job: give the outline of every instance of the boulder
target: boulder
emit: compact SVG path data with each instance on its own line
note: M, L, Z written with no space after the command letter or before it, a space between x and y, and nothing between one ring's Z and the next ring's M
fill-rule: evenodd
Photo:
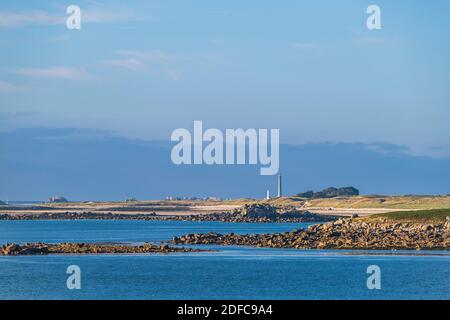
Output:
M2 251L1 249L2 255L13 255L17 254L17 253L20 249L20 247L16 244L6 244L2 246Z
M359 195L359 190L353 187L342 187L337 190L337 195L340 196L355 196Z
M245 204L241 209L241 215L251 218L275 218L277 214L276 210L273 206L266 204Z
M51 203L65 203L69 201L64 197L60 196L53 196L55 197L51 197L47 200Z

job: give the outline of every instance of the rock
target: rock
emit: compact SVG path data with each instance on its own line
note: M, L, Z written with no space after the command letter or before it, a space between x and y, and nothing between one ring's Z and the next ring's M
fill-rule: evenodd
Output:
M239 222L256 222L260 223L279 222L316 222L333 221L337 218L332 215L320 215L311 213L307 211L299 211L294 208L282 207L277 208L265 205L256 205L257 210L252 209L255 205L248 206L232 212L221 212L209 214L189 215L159 215L154 212L148 213L140 212L146 210L145 206L126 206L114 208L117 212L89 212L83 211L79 212L73 211L59 212L55 212L56 207L46 206L38 206L26 209L42 211L38 213L0 214L0 220L93 220L161 220L206 221ZM124 210L138 211L140 213L132 214L123 214L119 212ZM241 215L242 209L247 210L248 215ZM79 210L75 208L71 210Z
M431 225L426 225L422 226L421 230L424 231L428 231L433 230L433 226Z
M351 215L351 218L357 218L360 216L358 214L354 213Z
M241 211L241 215L251 218L275 218L276 216L276 209L270 205L266 204L246 204L242 207Z
M147 243L141 246L123 245L84 243L64 243L56 244L34 243L23 244L25 245L11 244L6 244L1 247L0 255L35 255L58 254L90 254L113 253L119 254L146 253L158 253L181 252L196 252L203 251L205 250L177 247L172 247L167 244L163 244L159 247Z
M18 245L14 244L6 244L2 246L2 255L16 255L20 248Z
M23 249L17 254L22 255L39 255L48 254L48 248L46 247L27 247Z
M48 200L48 202L53 203L67 203L68 201L67 199L61 196L53 196L55 197L50 197Z
M449 224L445 223L424 225L411 223L373 222L360 221L356 220L340 220L310 227L306 230L297 230L293 232L270 234L242 235L227 234L223 235L211 233L207 234L196 234L191 237L183 236L175 243L190 244L207 244L240 245L263 247L318 249L383 249L387 250L402 249L410 250L415 249L449 249L450 243L447 229Z

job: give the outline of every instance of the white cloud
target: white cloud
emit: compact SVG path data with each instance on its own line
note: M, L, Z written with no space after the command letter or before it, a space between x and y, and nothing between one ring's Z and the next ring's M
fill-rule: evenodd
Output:
M93 78L84 68L57 67L51 67L47 68L22 68L15 71L17 74L30 77L49 78L61 79L72 80L89 80Z
M59 13L52 13L45 11L13 12L0 11L0 27L7 27L11 28L16 27L21 27L31 25L65 25L68 16L64 9ZM113 10L85 9L81 8L81 23L105 23L124 22L142 20L142 17L131 11L127 10Z

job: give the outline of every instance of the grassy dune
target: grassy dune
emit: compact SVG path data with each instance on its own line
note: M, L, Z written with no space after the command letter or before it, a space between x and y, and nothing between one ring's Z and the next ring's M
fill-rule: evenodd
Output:
M306 208L311 207L321 207L325 208L329 207L336 208L353 208L357 209L368 208L404 209L443 209L450 208L450 196L388 196L370 195L368 196L340 197L325 199L305 199L294 197L283 198L270 200L273 204L303 206Z
M365 196L341 197L322 199L308 199L296 197L291 197L273 198L269 200L255 199L248 199L244 198L238 199L219 201L185 200L172 201L160 200L147 200L135 202L108 201L91 203L83 202L53 203L52 204L46 203L45 206L64 207L68 207L82 205L87 207L91 206L94 207L99 205L114 206L138 206L143 205L166 206L195 206L199 205L203 206L212 205L242 205L248 203L267 203L281 206L286 205L298 207L302 206L306 208L310 207L329 208L352 208L356 209L371 208L400 209L443 209L450 208L450 196L393 196L371 195L363 195Z
M373 215L365 219L377 219L382 218L395 221L402 222L435 222L433 223L440 222L444 222L447 216L450 216L450 209L434 209L430 210L406 211L400 211Z

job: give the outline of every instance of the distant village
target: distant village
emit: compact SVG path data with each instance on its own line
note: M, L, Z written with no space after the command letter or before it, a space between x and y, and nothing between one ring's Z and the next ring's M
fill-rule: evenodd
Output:
M226 199L219 197L178 197L169 196L165 197L165 200L172 201L186 200L199 201L215 201L232 200L230 199Z

